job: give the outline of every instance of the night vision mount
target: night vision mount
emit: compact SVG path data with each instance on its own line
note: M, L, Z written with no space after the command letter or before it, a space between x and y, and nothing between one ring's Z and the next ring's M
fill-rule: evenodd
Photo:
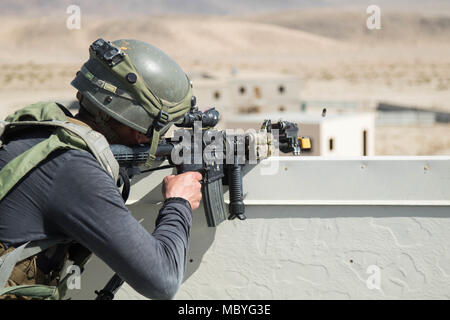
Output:
M104 40L100 38L91 44L90 48L100 60L104 61L110 67L112 67L123 61L125 53L118 48L112 45L111 42Z

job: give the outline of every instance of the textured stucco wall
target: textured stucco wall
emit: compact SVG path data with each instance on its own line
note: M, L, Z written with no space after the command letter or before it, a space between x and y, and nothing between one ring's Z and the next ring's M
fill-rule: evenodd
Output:
M362 216L363 207L329 207L325 210L314 207L297 207L281 208L253 206L246 211L250 217L274 210L283 217L272 219L261 218L226 222L217 228L214 241L209 249L204 255L198 269L184 282L175 299L450 299L450 243L449 239L450 213L447 207L435 207L432 211L423 212L420 207L374 207ZM116 298L123 299L143 298L128 286L124 286ZM372 265L380 269L380 290L367 285L373 276ZM299 214L299 218L281 218L292 214L293 209ZM331 210L335 210L335 216L326 217ZM396 212L399 216L390 216Z
M195 214L186 280L177 294L176 299L450 299L450 157L364 157L329 159L320 157L284 158L269 160L279 169L271 175L266 175L256 167L247 171L244 180L247 221L226 221L213 231L205 226L203 212ZM124 287L120 293L119 298L136 297L130 288Z

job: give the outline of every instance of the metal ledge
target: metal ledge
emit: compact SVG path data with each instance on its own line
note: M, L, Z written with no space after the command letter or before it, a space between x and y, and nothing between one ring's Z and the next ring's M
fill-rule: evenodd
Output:
M360 205L413 206L450 206L450 156L389 157L274 157L267 159L257 165L245 166L244 186L245 204L250 205Z
M359 200L361 201L344 200L340 201L336 200L271 200L245 200L245 205L250 206L260 205L277 206L285 205L290 206L450 206L450 200L441 200L407 201L396 200L390 201L378 200ZM225 200L225 203L229 204L229 200Z

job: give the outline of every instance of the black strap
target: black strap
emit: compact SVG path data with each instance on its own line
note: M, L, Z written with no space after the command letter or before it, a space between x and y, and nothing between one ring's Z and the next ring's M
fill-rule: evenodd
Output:
M73 118L74 116L65 106L57 102L55 102L55 103L67 117Z
M122 197L125 203L128 199L130 192L131 185L127 170L123 167L120 167L119 170L119 175L121 179L119 179L118 183L118 187L123 186L122 193ZM121 181L123 183L120 185Z

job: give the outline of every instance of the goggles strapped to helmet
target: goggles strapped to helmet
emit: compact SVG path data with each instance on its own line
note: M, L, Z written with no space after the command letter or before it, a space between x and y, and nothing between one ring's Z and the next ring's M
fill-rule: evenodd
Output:
M119 89L115 86L95 77L85 66L81 71L85 77L96 85L117 95L127 98L132 97L138 104L142 106L153 119L152 125L148 128L147 135L152 138L148 161L144 166L151 167L154 160L160 137L160 130L171 122L181 117L190 110L191 104L192 88L189 84L188 91L182 101L174 103L161 99L154 94L147 86L143 78L139 76L135 66L128 55L110 43L102 39L98 39L89 47L90 56L107 66L116 77L120 79L126 90ZM188 83L190 82L186 75Z

